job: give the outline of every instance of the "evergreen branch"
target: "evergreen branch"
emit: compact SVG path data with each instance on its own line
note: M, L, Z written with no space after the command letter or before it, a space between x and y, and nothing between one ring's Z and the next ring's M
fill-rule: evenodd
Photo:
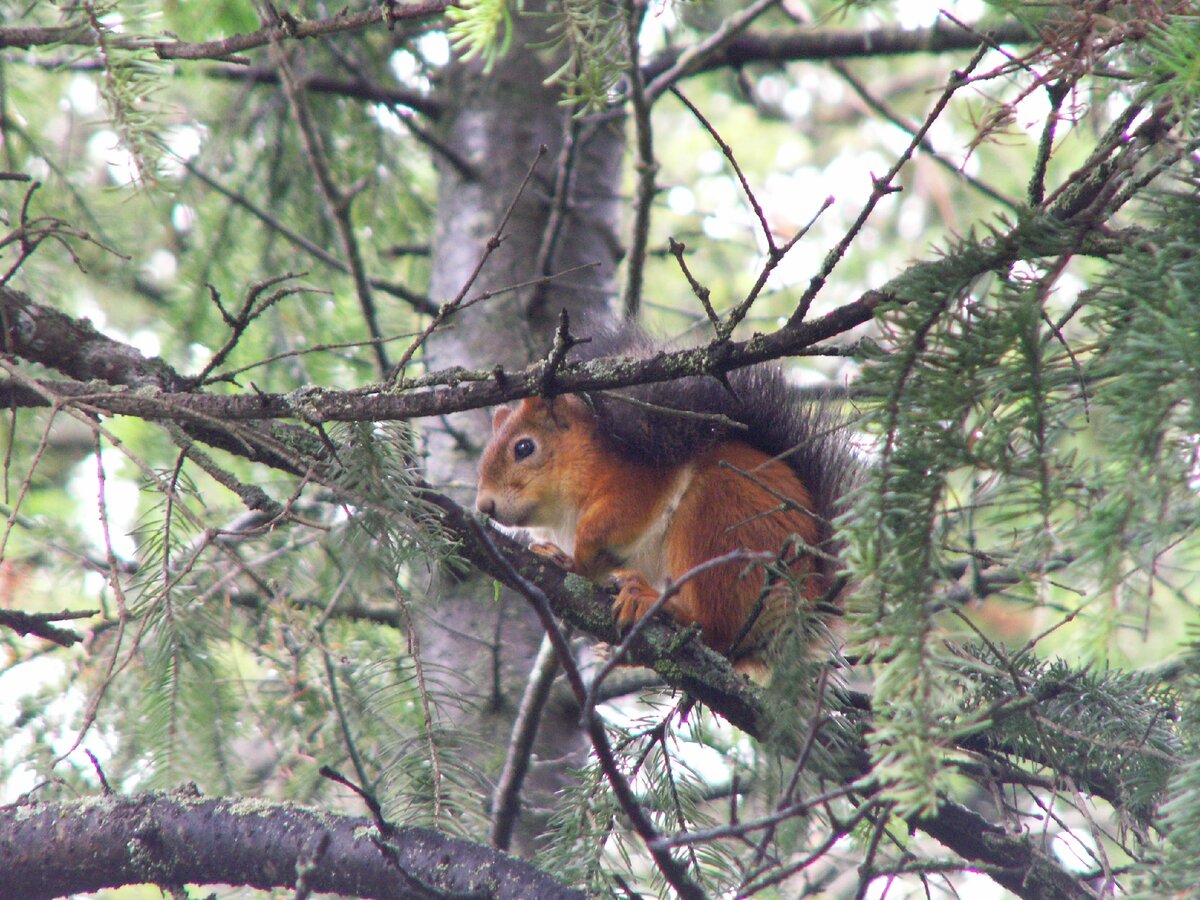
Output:
M335 270L349 274L350 270L346 263L306 237L283 223L239 193L224 186L187 159L180 162L190 174L249 213L269 228L285 237L288 241ZM405 301L416 311L426 315L436 314L437 308L427 297L401 285L370 276L367 283L370 287Z
M272 59L278 70L282 87L297 124L305 154L328 213L334 224L346 266L351 278L375 356L380 378L386 377L390 366L370 282L351 218L353 200L359 188L345 191L335 182L323 137L312 117L306 94L300 89L290 61L279 43L272 42Z
M704 893L694 881L683 864L659 844L659 833L647 813L634 794L628 780L620 770L605 725L589 703L587 689L562 630L554 617L558 611L550 597L537 582L529 579L515 567L508 555L494 542L499 533L468 518L464 523L476 550L482 554L493 574L530 602L543 626L567 677L567 682L582 710L582 725L586 730L596 757L622 809L645 844L659 870L683 900L704 900ZM453 502L439 496L433 501L444 499L453 506Z
M158 359L149 360L135 350L101 335L93 327L33 301L25 294L0 285L0 344L16 356L54 368L77 380L52 382L62 398L89 403L99 411L202 423L214 418L227 422L290 418L313 423L416 418L489 406L539 394L544 385L547 362L536 362L517 372L497 374L495 369L468 370L457 368L406 381L407 392L385 391L377 387L344 392L309 387L288 393L218 396L193 392L191 382ZM920 262L881 286L815 320L793 322L773 332L747 340L660 353L646 360L601 360L563 366L555 375L555 389L560 392L603 390L667 380L690 374L719 375L743 367L799 353L872 320L881 307L907 305L914 284L967 281L990 271L1006 269L1016 259L1055 256L1066 250L1104 258L1127 249L1131 235L1093 232L1093 224L1029 219L990 239L976 243L970 256ZM111 391L90 381L144 388L138 391ZM27 392L9 391L10 402L25 402ZM416 390L443 385L439 390Z
M550 898L557 900L584 900L582 892L569 888L530 864L475 843L425 828L397 827L384 836L372 820L261 800L206 798L188 792L95 797L79 801L20 803L0 808L0 867L5 873L4 896L38 900L146 881L149 875L159 884L208 883L236 884L264 889L294 887L301 868L310 889L344 895L392 900L413 897L413 882L425 885L443 897ZM314 865L302 866L318 841L329 843ZM386 842L388 853L381 853L380 841Z
M2 609L0 613L0 627L5 627L22 636L28 635L43 638L61 646L68 647L82 640L81 636L70 630L57 627L51 623L67 620L89 618L98 614L98 610L71 611L65 610L55 613L28 613L18 610Z
M747 64L858 58L871 58L924 53L940 53L976 49L983 38L999 44L1027 43L1037 39L1025 24L1013 21L975 33L958 26L948 26L940 22L929 28L907 29L892 27L858 30L811 28L744 33L704 55L690 72L695 73L728 67L736 68ZM643 66L643 78L652 82L677 64L691 50L681 48L664 52Z
M344 11L325 19L301 20L289 14L253 32L205 42L191 42L176 40L157 40L145 35L105 35L105 41L110 47L125 50L151 49L159 59L199 60L208 59L228 60L243 52L287 40L298 40L357 30L382 23L389 27L397 21L427 18L443 14L450 5L448 0L420 0L400 5L389 3L377 5L356 13ZM93 47L99 42L96 34L86 23L61 26L0 26L0 48L13 47L24 49L53 45Z
M443 511L448 530L462 537L461 553L473 564L514 589L535 590L544 597L555 614L599 640L614 644L621 638L611 617L611 598L605 591L547 562L504 535L491 531L484 542L478 525L448 498L431 494L426 497ZM697 636L668 623L657 620L647 625L639 640L630 649L630 661L653 668L668 684L683 690L750 735L761 740L771 733L771 717L760 689L735 672L726 659L703 645ZM1030 900L1091 898L1088 889L1035 847L1030 840L1011 834L944 798L935 810L910 822L967 860L993 867L992 877L1019 896ZM865 745L860 738L842 751L835 764L841 767L840 778L850 784L871 774ZM859 721L864 730L870 723Z
M611 597L592 585L553 566L499 534L482 541L477 527L460 507L435 492L423 493L423 501L439 510L444 528L461 541L461 554L472 563L507 584L525 587L538 584L537 594L544 597L550 609L597 639L614 643L620 640L611 616ZM632 660L651 666L671 684L687 692L748 733L761 738L770 733L770 718L760 692L735 672L724 659L707 648L694 636L684 638L676 627L662 622L650 622L630 650ZM1086 894L1060 891L1054 885L1066 876L1051 862L1035 854L1026 840L977 826L965 828L953 807L943 806L915 824L967 859L994 866L1028 866L1024 872L1012 876L1017 892L1027 897L1080 897ZM295 429L289 453L298 461L327 459L327 450L314 435ZM843 778L855 781L870 772L862 743L853 743L839 757ZM239 435L238 453L250 458L269 459L274 447L269 435ZM312 468L312 463L300 467L341 492L347 491L325 467ZM352 493L346 500L369 510L379 501ZM1024 880L1049 892L1037 893L1018 887ZM283 459L288 471L294 471L297 463ZM644 831L649 840L657 839L655 831ZM515 582L513 572L524 573ZM509 561L500 566L499 557Z
M261 513L267 518L267 524L280 519L288 513L286 507L273 499L259 485L245 484L219 465L195 445L195 441L172 423L164 423L172 439L187 458L191 460L216 481L241 499L249 510Z

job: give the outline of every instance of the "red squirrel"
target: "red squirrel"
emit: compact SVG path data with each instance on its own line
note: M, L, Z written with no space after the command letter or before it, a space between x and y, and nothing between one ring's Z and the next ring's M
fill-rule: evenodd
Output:
M541 541L532 548L593 581L613 575L621 589L613 607L619 625L628 626L646 614L667 584L683 582L662 609L682 625L698 625L706 644L736 660L757 660L798 601L812 603L830 591L834 550L830 522L841 495L857 468L834 417L804 404L776 366L757 366L731 373L725 383L709 377L691 377L612 392L527 399L493 412L493 433L481 460L476 508L503 525L530 529ZM595 335L580 356L650 356L658 350L639 330L627 327ZM698 565L736 551L766 554L781 564L769 582L763 564L744 554L687 577Z

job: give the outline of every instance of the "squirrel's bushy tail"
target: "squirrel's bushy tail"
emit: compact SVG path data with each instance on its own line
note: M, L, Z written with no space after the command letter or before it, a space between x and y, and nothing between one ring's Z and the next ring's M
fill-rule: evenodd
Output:
M599 419L599 434L616 453L633 462L666 468L681 465L715 444L737 439L787 463L809 490L822 531L821 545L836 556L830 521L841 512L842 499L862 474L862 465L849 445L849 431L838 404L807 402L777 364L760 364L729 373L727 386L712 376L695 376L585 395ZM579 330L591 340L572 349L570 361L582 361L608 356L650 358L666 349L635 325L597 326L590 324Z

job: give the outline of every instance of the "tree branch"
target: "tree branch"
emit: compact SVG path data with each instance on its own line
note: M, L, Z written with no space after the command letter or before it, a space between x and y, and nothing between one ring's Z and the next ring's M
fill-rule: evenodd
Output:
M69 647L83 639L76 632L54 626L53 622L73 619L90 618L96 614L96 610L80 611L63 611L56 613L31 614L16 610L0 610L0 627L8 628L20 635L32 635L43 638L65 647Z
M629 661L652 668L670 686L681 689L748 734L760 740L773 733L763 691L736 672L725 658L705 646L694 633L688 633L669 621L651 621L629 649ZM555 615L599 640L615 645L622 638L611 616L611 595L579 576L565 572L504 535L490 530L487 536L496 551L507 560L512 569L498 564L463 510L444 496L430 493L425 498L444 512L444 523L460 542L460 552L470 563L513 589L521 590L510 574L514 571L543 591ZM1021 897L1031 900L1079 900L1093 896L1086 887L1036 848L1030 837L1011 834L948 800L934 813L911 823L965 859L991 867L989 875ZM869 755L861 738L852 742L849 728L840 737L845 743L838 762L842 782L854 782L870 774ZM870 727L864 716L858 727Z
M1037 39L1023 23L1011 22L977 32L967 30L959 26L943 24L939 21L934 27L919 29L903 29L890 27L862 30L811 28L745 33L707 54L689 70L689 74L754 63L774 63L888 56L976 49L983 40L998 44L1024 43ZM650 83L672 68L692 48L681 48L664 52L643 66L643 79Z
M381 3L355 13L343 12L326 19L301 20L290 15L280 23L268 25L253 32L205 42L191 42L176 40L156 40L144 35L105 34L106 46L122 49L152 49L158 58L189 60L212 59L225 60L245 51L265 46L276 41L308 38L356 30L384 22L390 27L396 21L423 18L442 14L450 4L444 0L424 0L405 4ZM99 41L96 31L86 23L49 27L23 26L0 27L0 48L11 47L26 49L45 45L97 46Z
M304 80L302 88L310 93L325 94L395 107L404 107L435 121L441 114L443 106L433 97L421 91L408 88L383 85L365 77L341 78L311 72ZM230 63L215 63L197 70L191 67L187 69L189 75L201 74L208 78L250 85L279 85L278 74L271 68L257 65L249 66ZM93 59L74 59L62 57L32 58L26 56L12 62L52 72L76 72L91 73L103 71L103 62ZM183 74L184 66L176 65L169 70L172 76L177 77ZM18 180L30 180L26 174ZM6 180L0 172L0 181Z
M517 372L497 374L495 369L451 369L401 383L402 390L373 388L345 392L306 387L293 392L217 396L192 391L192 380L181 376L159 359L147 359L134 349L105 337L89 324L32 301L26 294L0 285L0 345L9 353L59 370L77 381L47 382L60 397L84 403L97 412L200 423L295 419L311 423L416 418L491 406L543 392L547 362L537 362ZM765 336L657 354L645 360L602 360L563 366L555 372L554 389L561 393L618 388L700 374L719 375L736 369L797 354L871 320L882 305L907 303L906 284L966 277L959 264L947 258L918 263L883 285L819 318L791 323ZM1006 269L1017 258L1039 258L1071 251L1105 257L1128 246L1128 236L1091 234L1094 222L1081 222L1078 231L1068 223L1030 219L980 246L971 275ZM14 404L29 398L28 392L12 390L5 399ZM114 391L96 381L142 389Z
M369 820L259 800L202 798L187 793L95 797L78 802L22 803L0 808L0 868L5 874L0 896L36 900L131 884L225 883L266 889L294 886L301 870L311 890L372 898L446 897L547 898L582 900L582 892L568 888L527 863L480 845L424 828L402 827L383 833Z

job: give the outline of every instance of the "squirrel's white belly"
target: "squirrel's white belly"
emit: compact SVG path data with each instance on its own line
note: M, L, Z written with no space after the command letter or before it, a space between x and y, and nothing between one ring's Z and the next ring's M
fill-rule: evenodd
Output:
M663 590L669 577L665 549L665 541L667 530L684 496L691 485L694 472L690 464L679 469L662 505L649 525L635 541L616 549L622 561L617 568L640 572L649 584L658 590Z

